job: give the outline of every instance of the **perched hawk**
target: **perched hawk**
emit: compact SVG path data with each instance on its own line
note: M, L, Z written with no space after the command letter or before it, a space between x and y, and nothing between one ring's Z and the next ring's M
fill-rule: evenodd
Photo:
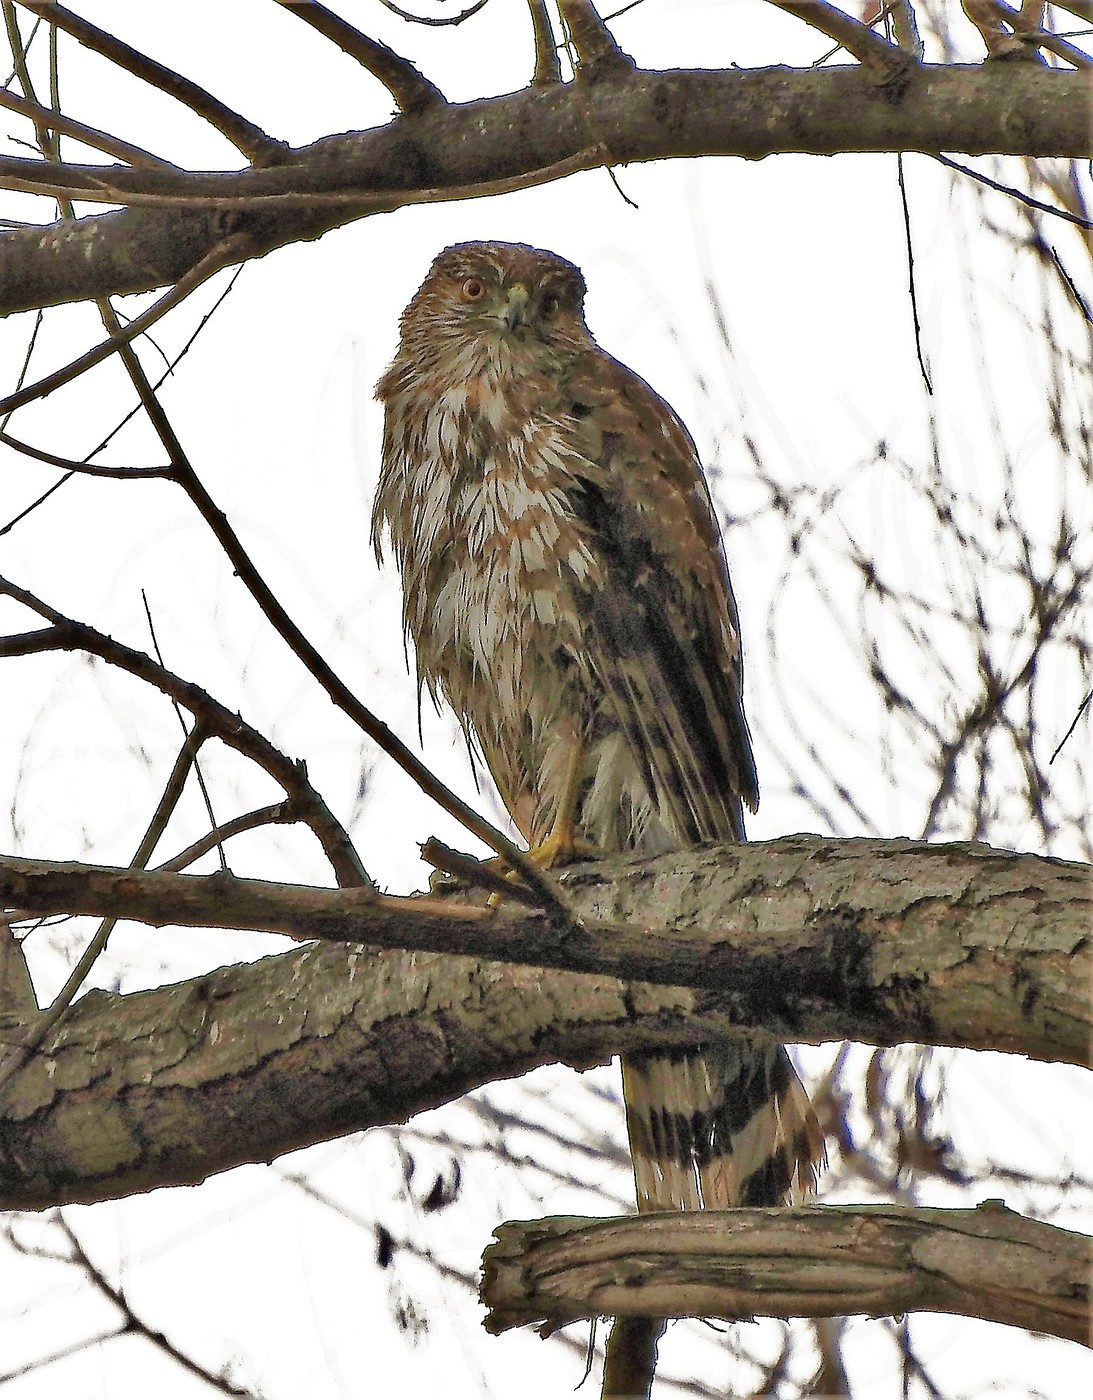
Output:
M456 244L440 254L402 316L399 351L376 389L386 408L382 467L372 523L377 551L386 525L403 581L405 627L415 643L419 682L450 704L482 753L510 815L544 865L566 858L576 849L656 853L710 840L743 839L742 804L754 810L759 793L741 695L741 655L737 613L713 511L692 438L674 412L643 380L599 348L583 320L584 279L575 266L547 250L493 242ZM634 1056L624 1060L624 1095L640 1210L779 1204L810 1183L822 1156L822 1140L812 1108L784 1049L741 1037L688 1052Z

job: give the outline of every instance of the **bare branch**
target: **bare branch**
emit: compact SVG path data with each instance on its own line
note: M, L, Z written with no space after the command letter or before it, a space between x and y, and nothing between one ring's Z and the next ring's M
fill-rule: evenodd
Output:
M1025 1218L993 1200L971 1210L852 1206L662 1213L612 1220L562 1219L502 1224L485 1253L481 1297L489 1308L485 1328L494 1334L515 1326L544 1322L550 1328L594 1316L716 1317L720 1318L870 1316L926 1311L977 1317L1087 1344L1091 1242L1087 1237Z
M1041 27L1038 19L1042 14L1043 5L1023 3L1020 10L1015 10L1003 0L985 0L986 7L1013 29L1013 35L1032 57L1037 48L1044 48L1078 68L1093 68L1093 58L1061 37ZM1012 53L1004 54L1000 52L998 56L1013 56Z
M255 810L218 825L204 836L155 869L168 872L179 872L184 870L210 851L219 848L232 837L267 825L296 823L305 819L293 798Z
M409 113L419 112L431 106L445 104L444 95L407 60L385 45L365 35L316 0L275 0L332 42L361 65L387 87L400 110Z
M0 443L28 457L62 469L72 474L82 474L114 479L141 478L145 479L171 477L174 471L170 464L151 467L115 467L84 462L59 456L21 441L4 431L0 431Z
M390 0L381 0L383 6L409 23L430 27L453 27L459 25L483 9L488 0L476 0L467 8L455 14L435 17L419 16L401 8Z
M628 72L634 68L633 59L622 50L597 12L591 0L558 0L558 6L571 43L576 54L576 67L581 76L594 79Z
M584 1065L641 1048L690 1045L749 1029L792 1039L853 1036L886 1044L930 1040L1082 1061L1088 1052L1088 871L1084 867L970 847L793 838L767 845L693 851L641 864L618 862L569 872L578 912L621 920L616 932L588 934L563 948L545 916L502 909L489 915L425 899L413 942L437 946L424 932L447 925L443 944L458 949L489 929L505 949L587 963L586 945L610 962L619 937L630 939L636 971L674 979L699 948L714 948L701 991L503 962L314 945L215 972L180 985L124 996L90 991L69 1010L63 1029L6 1089L0 1206L14 1208L103 1199L156 1185L197 1181L214 1172L437 1106L483 1084L559 1060ZM21 903L53 884L46 906L83 902L55 896L93 890L126 917L149 890L171 890L154 917L185 921L186 891L221 892L222 906L246 893L248 922L287 926L292 908L300 926L366 941L395 922L394 899L205 878L59 868L7 860L0 900ZM719 932L704 931L694 911L709 904L724 911Z
M872 73L887 82L915 67L916 61L913 51L899 48L875 33L867 26L825 0L769 0L778 8L798 18L836 42Z
M1091 157L1093 146L1087 115L1090 86L1085 73L1030 66L913 67L896 103L857 65L784 75L781 70L630 72L609 83L542 85L484 102L431 110L372 131L329 137L289 156L291 168L175 175L165 171L87 167L87 180L101 183L105 175L128 191L178 189L210 199L206 207L116 211L49 228L10 229L0 240L0 314L72 299L148 290L177 280L223 239L225 212L214 201L284 195L285 203L238 209L236 229L249 231L253 257L373 212L462 195L525 187L575 171L615 163L709 154L734 154L757 159L777 151L823 154L854 150L911 150ZM611 149L586 144L589 130L611 132ZM39 162L23 161L22 174L40 179L49 174ZM1036 115L1015 129L1009 115L1014 109ZM663 120L664 112L686 112L686 122ZM330 202L302 199L309 194L333 196Z
M244 234L234 234L220 242L188 273L152 305L107 340L94 347L76 360L33 384L21 388L0 401L0 415L11 413L15 409L52 392L103 361L145 331L211 276L246 254L250 239Z
M1085 229L1093 228L1093 221L1061 208L1047 204L1034 198L1023 191L997 181L979 171L962 165L939 153L934 157L939 163L999 192L1006 194L1028 207L1059 218Z
M532 86L548 86L562 83L561 63L547 10L546 0L528 0L533 29L535 50L535 65L532 81Z
M0 106L23 115L41 127L74 137L84 144L140 167L173 168L168 162L142 148L66 116L27 97L21 97L0 87Z
M152 658L57 612L32 594L0 577L0 595L18 600L52 625L39 631L14 637L0 637L0 657L28 655L50 650L83 650L145 681L186 708L207 733L246 756L271 775L297 804L302 817L316 836L341 885L354 886L370 882L349 837L308 780L304 766L288 758L255 729L200 688L161 667Z
M58 1024L70 1006L101 955L118 920L111 914L103 919L54 1000L21 1036L16 1037L8 1055L0 1063L0 1090L12 1078ZM143 869L147 864L177 805L199 749L207 736L198 722L185 740L169 775L162 794L132 861L133 868Z
M152 1327L135 1311L122 1289L112 1284L101 1270L91 1261L81 1241L63 1215L59 1213L57 1221L69 1244L73 1259L96 1290L119 1310L122 1316L122 1323L114 1336L138 1336L149 1342L185 1371L199 1379L215 1391L230 1397L240 1397L244 1400L258 1400L252 1391L233 1384L223 1375L217 1374L200 1365L193 1356L175 1346L161 1330Z
M52 0L17 0L23 7L57 28L68 33L84 46L100 54L140 79L174 97L216 128L250 160L257 162L275 157L286 148L260 128L221 102L195 83L143 54Z
M708 847L645 861L613 859L568 869L561 882L585 926L579 936L566 936L546 914L504 908L490 911L434 896L410 899L222 877L135 872L117 867L7 859L0 861L0 900L40 914L113 914L151 924L262 930L298 937L482 957L505 962L696 989L691 1005L730 1008L737 1024L791 1040L851 1037L885 1045L895 1039L1022 1052L1033 1057L1086 1064L1093 1013L1084 996L1092 953L1085 936L1093 916L1093 886L1087 866L980 846L798 836L743 846Z

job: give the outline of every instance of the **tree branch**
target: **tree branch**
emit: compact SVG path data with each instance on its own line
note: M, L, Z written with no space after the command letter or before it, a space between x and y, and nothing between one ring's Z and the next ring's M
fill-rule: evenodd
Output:
M612 1220L562 1219L502 1224L484 1255L481 1299L490 1310L484 1325L492 1333L531 1323L545 1323L548 1329L596 1316L716 1317L720 1318L878 1316L924 1310L976 1317L1088 1344L1090 1239L1025 1217L992 1200L970 1210L854 1206L664 1213Z
M177 187L180 178L211 201L192 209L125 209L50 227L8 230L0 239L0 314L87 297L144 291L178 280L224 239L225 216L215 199L314 193L316 200L232 210L232 230L249 234L253 257L324 232L367 213L387 211L418 200L534 184L574 171L623 162L718 154L758 159L780 151L832 154L850 150L997 153L1089 158L1093 150L1087 115L1091 85L1088 74L1033 66L915 66L896 100L857 66L815 70L620 72L600 83L538 85L510 95L399 118L383 128L331 137L283 156L288 167L194 174L89 166L95 177L136 191ZM611 149L588 143L588 131L610 131Z
M412 63L385 45L367 36L316 0L276 0L359 63L388 89L401 111L408 112L422 111L429 106L446 103L443 94Z
M1037 1058L1086 1064L1093 1016L1085 997L1093 956L1086 936L1093 919L1090 867L1037 856L1005 853L983 845L793 836L773 842L704 847L642 862L618 858L569 869L560 880L584 928L569 935L542 911L486 910L443 898L402 898L259 881L8 858L0 859L0 901L39 914L107 914L160 926L251 929L319 940L482 957L517 965L607 976L694 990L693 1009L731 1015L736 1024L795 1041L851 1037L886 1045L902 1039L1023 1053Z
M217 1171L437 1106L491 1081L557 1061L583 1065L640 1048L687 1045L751 1029L790 1040L853 1037L884 1045L915 1041L1006 1050L1084 1063L1088 1048L1089 879L1087 867L982 848L796 836L773 843L697 849L645 862L614 861L570 870L565 885L579 914L608 925L560 943L546 916L503 908L488 915L431 897L419 902L242 881L6 860L0 863L0 902L41 909L85 907L159 919L302 929L361 942L396 941L459 951L494 947L498 956L611 967L627 979L468 957L312 946L170 987L124 996L92 991L74 1004L54 1037L7 1088L0 1170L0 1208L102 1199L168 1183L193 1183ZM695 989L650 986L650 973L667 983L691 977Z
M837 43L874 75L884 81L890 81L913 68L916 62L913 53L898 48L876 33L871 28L825 0L769 0L778 8L796 17Z
M28 655L53 650L82 650L146 682L189 711L208 737L215 737L251 760L278 782L294 803L299 816L315 834L340 884L351 886L368 884L368 876L348 835L308 779L305 766L290 759L253 727L213 698L208 692L172 673L148 656L57 612L34 595L0 577L0 597L11 597L47 620L52 625L27 634L0 637L0 658Z
M17 0L23 7L138 78L175 98L212 125L251 160L267 159L285 150L284 145L187 78L157 62L52 0Z
M587 79L597 80L605 76L628 72L634 68L634 60L621 49L590 0L558 0L559 9L575 55L575 66L579 75Z
M140 147L66 116L27 97L22 97L0 87L0 106L17 113L32 121L40 128L71 136L87 146L138 166L171 169L170 163Z

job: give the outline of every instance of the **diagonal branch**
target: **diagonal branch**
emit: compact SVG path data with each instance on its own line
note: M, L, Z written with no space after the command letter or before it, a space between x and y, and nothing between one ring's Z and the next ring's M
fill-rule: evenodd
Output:
M174 168L167 162L143 148L66 116L27 97L22 97L0 87L0 106L23 115L40 127L71 136L86 145L139 167Z
M565 28L576 55L576 67L582 77L598 79L603 76L628 72L634 68L634 60L621 49L590 0L557 0Z
M102 342L71 363L36 382L19 389L0 401L0 415L9 414L19 407L47 395L97 365L147 330L212 275L246 255L250 245L247 234L234 234L218 243L185 275L167 292L152 305L107 340Z
M832 39L874 74L889 80L917 65L913 53L890 43L867 26L825 0L769 0L778 8L800 19L819 32Z
M215 1373L202 1366L192 1355L176 1346L160 1329L152 1327L133 1307L122 1288L111 1283L99 1267L92 1262L83 1244L63 1214L59 1214L56 1221L68 1242L73 1261L97 1291L121 1312L121 1326L112 1336L139 1336L150 1343L184 1371L202 1381L214 1391L237 1400L259 1400L251 1390L235 1385L222 1373Z
M316 836L341 886L371 884L350 839L307 778L305 766L287 757L239 715L217 701L202 688L171 673L148 656L57 612L32 594L0 576L0 596L12 597L52 624L36 632L0 638L0 657L24 656L54 650L83 650L145 681L187 709L209 737L214 737L241 753L267 772L297 804L302 817Z
M0 1090L13 1077L59 1023L103 952L118 920L111 914L104 917L51 1005L35 1018L24 1034L16 1038L9 1053L0 1063ZM186 737L169 775L162 794L132 861L133 869L145 869L180 799L188 776L196 761L197 754L207 735L199 721Z
M52 0L17 0L23 7L138 78L175 98L217 129L251 161L271 159L284 149L283 143L274 140L268 134L189 79L154 60Z
M21 5L55 28L69 33L82 45L100 54L140 79L174 97L216 128L251 160L272 159L284 146L189 79L157 62L52 0L17 0Z
M401 111L409 113L419 112L435 105L446 105L443 95L412 63L385 45L367 36L316 0L275 0L305 22L355 60L387 87Z

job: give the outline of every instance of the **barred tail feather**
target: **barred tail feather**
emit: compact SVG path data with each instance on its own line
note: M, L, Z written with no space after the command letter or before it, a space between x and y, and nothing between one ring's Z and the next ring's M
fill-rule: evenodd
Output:
M624 1095L639 1211L777 1205L798 1200L812 1190L824 1161L823 1136L807 1095L784 1048L743 1040L724 1042L694 1051L628 1057L623 1060Z

